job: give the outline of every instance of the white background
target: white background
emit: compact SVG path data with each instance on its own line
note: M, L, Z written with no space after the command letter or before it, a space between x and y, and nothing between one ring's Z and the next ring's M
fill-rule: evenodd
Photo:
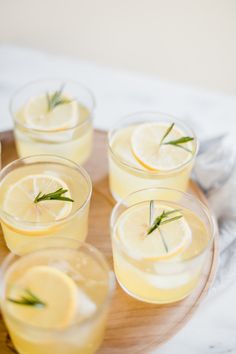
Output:
M40 0L0 0L0 43L11 43L44 49L50 52L72 56L134 71L158 75L162 78L182 82L189 83L202 87L220 90L230 93L236 93L236 20L236 0Z

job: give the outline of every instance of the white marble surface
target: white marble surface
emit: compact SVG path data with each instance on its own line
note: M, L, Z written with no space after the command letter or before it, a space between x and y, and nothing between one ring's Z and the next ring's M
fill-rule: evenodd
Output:
M122 115L141 110L147 110L167 112L188 120L202 137L212 136L224 132L229 132L233 141L236 139L236 97L191 88L159 80L158 77L152 77L115 70L76 60L61 57L57 57L43 53L26 49L4 46L0 46L0 130L11 128L12 124L8 110L9 98L14 90L26 82L40 78L55 77L68 78L80 81L92 89L95 95L97 103L95 123L96 127L107 129ZM226 286L222 286L211 292L192 319L178 334L167 343L151 354L217 354L236 353L236 284L231 283ZM236 149L236 144L232 146Z

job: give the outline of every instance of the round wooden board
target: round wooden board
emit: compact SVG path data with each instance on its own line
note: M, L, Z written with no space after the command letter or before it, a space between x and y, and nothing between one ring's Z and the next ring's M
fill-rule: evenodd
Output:
M160 305L147 304L136 300L127 295L117 284L109 315L107 329L104 342L98 353L101 354L144 354L149 353L177 333L180 329L191 317L207 292L214 278L216 268L217 252L216 242L212 248L208 262L205 268L199 285L195 291L188 297L184 300L171 304L158 306ZM92 179L93 183L93 193L91 206L88 241L94 245L104 253L112 266L112 257L109 230L109 219L111 210L114 204L114 201L108 189L108 171L106 153L106 136L105 132L99 131L95 131L94 152L90 160L85 167ZM2 143L2 158L3 166L17 158L12 131L0 133L0 139ZM4 325L2 319L0 319L0 353L9 354L14 352L10 342ZM190 187L190 192L196 195L206 204L206 199L197 185L191 182ZM3 236L0 239L0 262L8 252L4 243Z

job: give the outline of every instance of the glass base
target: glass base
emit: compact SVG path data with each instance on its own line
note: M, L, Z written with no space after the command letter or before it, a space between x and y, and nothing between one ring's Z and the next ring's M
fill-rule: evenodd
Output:
M117 281L121 288L130 296L136 299L137 300L147 303L156 304L160 305L165 304L175 303L180 301L184 299L189 296L192 292L192 291L186 294L182 297L179 298L172 301L168 301L148 300L145 298L140 297L137 295L129 291L120 281L116 275L116 277Z

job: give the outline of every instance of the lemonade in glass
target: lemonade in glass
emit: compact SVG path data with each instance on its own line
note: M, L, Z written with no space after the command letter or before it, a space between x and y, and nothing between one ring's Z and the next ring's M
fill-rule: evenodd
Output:
M38 155L17 160L4 167L0 173L0 219L5 240L8 247L11 251L18 254L22 248L23 243L25 248L28 241L30 244L35 240L41 240L43 245L45 239L56 236L61 237L73 237L82 241L87 237L89 207L92 190L91 180L87 173L83 168L71 161L63 158L47 155Z
M1 266L0 293L0 301L2 313L11 338L18 354L94 354L103 340L109 301L113 292L114 282L106 260L100 252L90 245L70 239L49 239L45 242L44 247L40 244L40 248L22 256L17 256L11 253L6 258Z
M111 218L111 229L113 252L114 268L117 279L123 289L132 296L145 302L161 304L174 302L183 299L192 292L198 283L208 258L215 232L215 223L208 210L199 200L192 196L173 189L171 194L160 188L137 191L131 194L114 207ZM169 196L163 199L164 194ZM175 195L173 199L168 197Z
M192 131L184 124L165 114L157 113L144 112L134 114L126 117L113 129L109 133L108 137L109 153L109 177L110 189L113 196L118 202L130 193L144 188L157 187L164 187L178 189L184 191L187 189L190 175L198 148L198 142L196 137Z
M40 154L52 154L68 158L77 163L82 164L88 159L91 153L92 145L93 129L92 125L94 105L94 100L93 96L89 90L80 84L72 81L52 80L44 80L32 83L26 85L17 91L11 99L10 110L14 123L14 131L17 150L19 157L23 157Z

